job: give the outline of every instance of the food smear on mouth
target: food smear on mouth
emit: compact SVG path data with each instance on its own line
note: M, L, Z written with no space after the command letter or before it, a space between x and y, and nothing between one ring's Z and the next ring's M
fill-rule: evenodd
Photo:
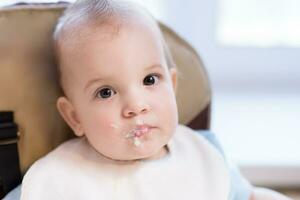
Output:
M139 138L138 137L134 137L134 138L133 142L136 147L138 147L142 144Z
M132 139L134 145L138 147L139 146L143 143L141 142L140 137L141 137L149 131L148 127L140 127L142 128L137 128L133 129L126 134L125 138L128 139Z
M143 121L142 120L138 120L137 123L140 127L132 129L132 130L128 132L125 136L126 139L131 139L134 145L137 147L141 146L142 142L140 139L140 137L147 133L149 129L148 127L142 126L143 125ZM113 123L111 123L110 126L112 128L118 129L119 127L119 126Z

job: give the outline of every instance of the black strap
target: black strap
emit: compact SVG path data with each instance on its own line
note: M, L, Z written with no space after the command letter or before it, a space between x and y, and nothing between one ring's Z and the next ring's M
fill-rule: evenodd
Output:
M18 148L17 144L18 140L18 129L17 125L13 122L13 112L7 111L4 112L0 112L0 199L2 199L7 193L18 185L21 181L21 177L19 161Z

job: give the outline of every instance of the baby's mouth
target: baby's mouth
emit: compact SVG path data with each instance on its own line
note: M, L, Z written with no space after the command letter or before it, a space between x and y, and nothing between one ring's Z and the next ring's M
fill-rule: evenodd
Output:
M147 125L139 125L137 126L128 132L125 136L126 139L131 139L133 140L133 144L136 146L140 146L141 145L141 141L140 138L144 135L148 133L151 127Z

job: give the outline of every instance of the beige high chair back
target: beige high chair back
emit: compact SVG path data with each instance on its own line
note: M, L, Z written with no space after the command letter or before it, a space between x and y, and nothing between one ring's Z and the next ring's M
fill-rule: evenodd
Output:
M61 3L57 4L28 4L16 5L0 9L0 125L0 197L19 184L20 178L33 162L53 149L58 145L73 135L56 110L56 99L61 93L57 84L55 74L55 66L51 43L51 37L56 21L68 4ZM178 68L179 74L177 93L177 100L179 112L180 123L186 124L195 129L209 129L211 93L207 74L199 57L193 48L165 25L159 24L162 30Z

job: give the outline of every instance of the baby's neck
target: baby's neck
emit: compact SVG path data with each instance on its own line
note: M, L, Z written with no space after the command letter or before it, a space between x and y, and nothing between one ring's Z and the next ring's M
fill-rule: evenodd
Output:
M158 160L163 158L169 154L170 153L169 148L166 144L159 152L152 156L144 158L139 159L127 160L119 160L108 157L104 155L99 152L97 153L101 154L102 157L111 162L113 162L123 164L127 164L137 162L144 162Z

